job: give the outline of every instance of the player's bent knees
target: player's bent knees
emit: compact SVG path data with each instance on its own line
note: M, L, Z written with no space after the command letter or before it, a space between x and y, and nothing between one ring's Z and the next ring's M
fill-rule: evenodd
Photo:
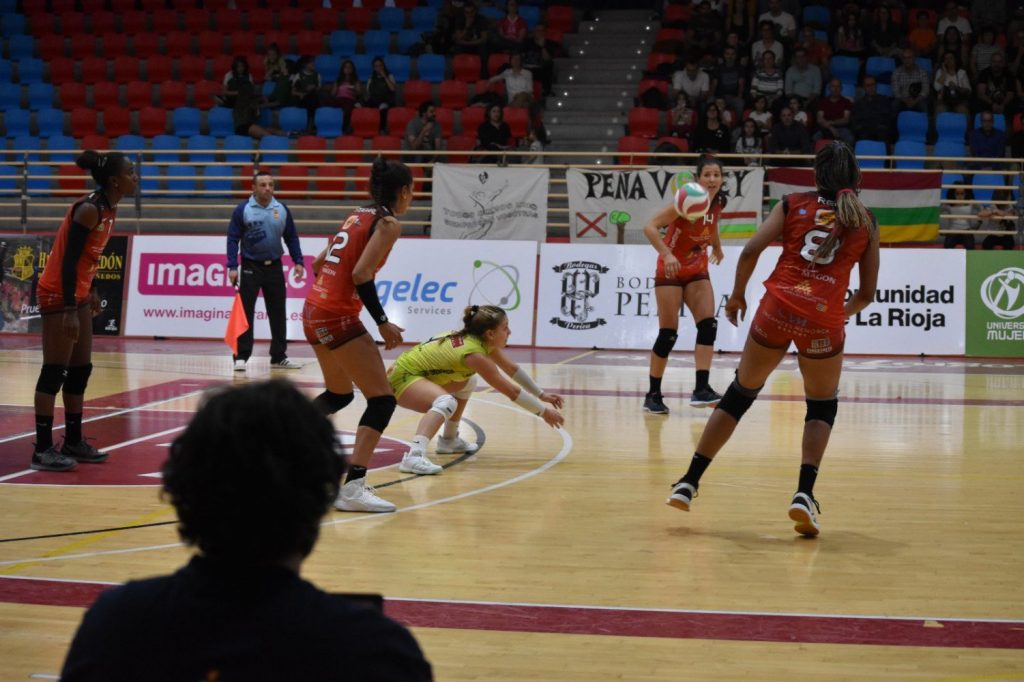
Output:
M745 388L735 378L728 388L721 401L717 405L716 409L721 410L734 417L738 423L757 397L763 387L755 389Z
M464 387L461 389L452 393L455 398L459 400L467 400L471 397L477 386L477 375L472 375L467 380Z
M313 400L314 404L323 415L328 416L341 410L353 401L355 393L351 392L340 394L325 390Z
M450 419L457 408L457 400L453 395L445 394L436 398L433 402L429 411L440 414L446 421Z
M667 358L674 347L678 337L676 330L667 328L661 328L653 347L652 352L659 357L663 358Z
M838 406L838 400L836 397L825 399L806 398L807 410L804 423L814 420L822 421L828 424L830 428L833 426L837 414Z
M393 395L387 395L385 396L376 396L367 399L367 406L359 422L359 426L365 426L373 429L379 432L383 432L389 423L398 402Z

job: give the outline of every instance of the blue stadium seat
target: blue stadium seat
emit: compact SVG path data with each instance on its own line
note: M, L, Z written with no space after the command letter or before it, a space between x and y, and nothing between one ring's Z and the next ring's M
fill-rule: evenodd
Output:
M214 107L207 111L207 118L209 134L215 137L220 138L235 134L232 109L224 107Z
M318 136L328 138L334 138L342 135L343 123L343 113L340 109L332 107L321 107L316 110L314 118L316 131Z
M339 73L342 61L342 56L335 54L322 54L315 57L315 66L318 73L324 83L336 81Z
M391 34L390 32L378 30L371 30L364 33L362 38L363 46L363 52L369 55L378 56L382 56L390 52Z
M924 169L924 159L919 160L903 159L899 157L906 157L917 156L924 157L926 153L925 143L912 141L898 141L894 147L894 154L897 158L895 167L905 169Z
M175 135L182 137L189 137L200 134L200 127L201 115L199 109L192 107L180 107L173 110L172 115L172 129Z
M418 33L429 32L433 31L436 25L438 12L437 7L423 6L417 6L412 9L411 16L411 28Z
M956 112L943 112L937 114L935 123L938 141L943 141L947 140L952 141L963 142L965 138L967 129L967 115Z
M274 164L287 163L288 159L287 151L289 148L289 143L288 138L281 136L273 135L269 135L262 138L259 142L259 146L262 156L262 163L267 164ZM272 152L285 152L283 153L270 153Z
M383 58L388 69L399 84L406 82L410 78L411 66L411 61L408 56L396 54L388 54Z
M144 163L135 167L140 179L140 191L144 193L152 192L156 192L160 190L161 174L160 169L157 165L150 163Z
M15 137L21 135L30 135L30 129L31 115L28 110L20 109L10 109L5 112L4 117L4 124L7 137Z
M37 111L41 109L53 107L55 91L53 85L43 82L33 82L28 85L28 106L30 110Z
M8 56L13 61L19 61L23 59L33 57L35 48L34 39L28 35L11 35L8 40Z
M0 33L5 37L11 37L18 35L26 34L26 20L24 15L13 13L4 13L0 18Z
M79 146L77 141L73 137L64 135L56 135L48 138L47 143L47 150L51 153L47 155L47 159L54 163L73 163Z
M223 144L223 149L225 153L225 161L231 163L252 163L253 159L253 139L247 136L232 135L225 137ZM239 152L237 153L228 153L230 152Z
M0 110L16 110L21 108L22 88L19 84L0 82Z
M29 150L27 157L29 161L37 162L41 160L42 141L40 137L29 135L17 135L12 140L11 149L20 152L12 155L12 158L19 161L25 158L24 151Z
M932 154L937 157L965 158L966 154L965 143L961 140L939 140L935 145L933 149Z
M44 79L44 62L40 59L27 57L17 60L18 76L19 81L23 84L27 84L35 82L42 82Z
M876 88L877 94L892 97L893 93L891 85L888 83L878 83Z
M52 191L53 185L54 167L40 163L36 163L29 166L29 178L27 182L27 192L30 196L35 195L48 195Z
M190 152L187 160L197 164L202 163L211 163L215 162L215 151L217 147L217 142L215 137L207 135L194 135L188 138L186 147ZM208 151L197 151L199 150L210 150Z
M384 7L376 11L378 23L382 30L393 33L399 31L404 27L405 19L405 10L395 7Z
M288 133L304 131L307 127L308 117L306 109L297 107L284 107L279 110L278 117L278 123L280 128Z
M329 38L329 48L331 53L337 55L351 55L355 53L357 40L355 32L346 30L337 30L332 32Z
M520 16L526 21L528 28L532 30L535 25L540 21L541 15L541 11L539 7L526 5L521 5L518 11Z
M485 6L480 8L478 12L480 16L490 20L492 22L497 22L503 19L506 13L501 9L491 6Z
M913 111L903 111L898 114L897 121L897 126L899 135L899 139L912 141L925 142L928 128L928 118L927 114Z
M207 192L211 192L214 194L206 194L205 197L229 197L232 193L234 180L232 176L234 169L226 166L211 166L204 169L203 187Z
M915 60L917 64L927 72L930 79L933 72L933 65L931 59L926 57L917 57Z
M0 83L10 83L13 79L13 65L11 61L6 59L0 59Z
M883 156L887 154L886 143L872 140L857 140L854 150L858 160L859 166L863 169L878 169L885 168L885 160L881 159L862 159L861 156Z
M1006 131L1006 122L1005 115L997 113L993 115L993 125L995 129ZM973 126L975 128L981 128L981 111L975 114Z
M988 188L979 187L979 185L1000 185L1005 183L1004 177L995 175L974 175L971 181L972 189L975 200L988 201L992 199L995 190Z
M408 54L412 47L422 41L421 32L414 29L408 29L397 32L397 47L400 54Z
M180 160L180 138L172 135L163 134L153 137L151 141L151 148L153 151L152 160L157 163L165 163L176 162Z
M831 14L828 7L817 5L811 5L803 8L803 24L816 24L821 28L827 30L831 22Z
M44 138L49 138L55 136L63 135L64 131L64 114L62 110L56 109L51 107L47 107L38 111L36 115L36 122L39 135Z
M0 196L9 196L17 194L21 175L20 169L7 165L0 165Z
M830 65L830 70L833 77L845 82L856 83L860 68L860 61L858 58L844 55L836 55L831 58Z
M434 83L439 83L445 79L445 59L443 55L429 54L423 54L418 57L416 62L419 79Z
M189 196L194 194L197 188L196 173L196 168L191 165L173 165L167 167L166 177L167 187L169 191L175 193L176 197Z
M127 134L117 137L113 142L113 149L126 152L137 150L142 150L146 148L146 141L144 137L132 134Z
M874 76L879 80L887 83L891 80L891 75L896 66L895 59L888 57L874 56L867 59L865 67L865 74Z
M367 81L372 73L372 65L373 55L363 54L355 54L350 57L356 69L357 74L359 81Z
M959 184L963 184L963 176L959 174L955 173L943 173L941 181L942 185Z

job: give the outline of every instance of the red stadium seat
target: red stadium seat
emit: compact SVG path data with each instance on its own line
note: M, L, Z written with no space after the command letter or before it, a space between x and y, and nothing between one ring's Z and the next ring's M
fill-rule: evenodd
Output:
M66 111L69 111L86 105L86 87L82 84L77 82L69 81L61 84L59 88L59 96L61 108Z
M87 191L87 185L88 173L74 164L62 164L57 169L58 188L69 193L73 192L78 193Z
M72 110L70 120L71 136L78 138L93 135L97 133L97 114L94 109L85 107L80 107Z
M505 107L503 115L504 120L508 125L513 138L522 138L526 136L529 125L529 117L528 110L524 108L509 107Z
M219 32L225 34L237 32L242 30L242 12L235 9L220 9L210 13L210 18L214 29Z
M692 14L692 5L679 5L673 4L666 6L662 22L666 24L681 22L689 22Z
M565 31L554 27L548 26L545 30L545 38L550 41L560 45L563 43Z
M574 10L571 6L552 5L547 8L546 17L546 25L564 33L573 31L575 22L574 15Z
M221 81L226 74L230 72L234 58L231 54L222 54L214 57L210 60L210 68L213 80Z
M150 16L152 24L152 31L156 34L164 34L179 31L179 15L175 10L161 9L156 9L151 12Z
M334 140L333 148L340 152L352 152L357 151L361 152L365 150L364 139L350 135L339 137ZM339 162L356 163L363 160L363 154L338 154L335 159Z
M151 107L147 107L139 111L138 115L139 125L139 134L145 137L152 137L167 133L167 112L164 108Z
M162 55L153 55L146 60L145 67L147 75L147 81L152 84L163 82L172 78L172 73L173 61L170 56Z
M230 37L231 53L235 55L252 55L256 54L256 35L248 31L241 30L231 33ZM256 60L261 62L263 60Z
M173 57L181 57L192 54L192 34L184 31L175 31L168 33L164 36L166 52L167 55Z
M187 105L187 88L185 83L173 80L165 80L160 84L159 89L158 101L161 107L168 110L172 110Z
M648 58L647 67L648 72L657 70L658 66L662 64L671 64L675 62L677 58L675 55L666 53L651 53Z
M91 33L95 35L104 35L119 32L117 16L112 12L102 11L88 12L88 20L91 26ZM82 24L73 24L74 16L64 18L66 19L64 26L82 26ZM65 31L65 33L70 33L70 31Z
M635 107L629 111L628 120L628 126L629 134L636 137L651 138L657 137L661 111L655 109Z
M46 34L38 37L36 41L36 50L39 56L45 61L49 61L55 58L65 57L66 51L66 41L64 35L50 34Z
M207 70L207 59L193 55L187 55L178 58L177 62L178 74L178 80L188 83L193 83L205 79Z
M147 16L145 12L134 10L120 12L114 8L114 13L120 15L121 25L121 31L125 34L132 36L139 34L144 34L148 31L147 22Z
M625 165L647 165L650 151L650 143L648 139L632 136L625 136L619 139L617 147L618 155L617 163Z
M354 169L354 183L353 181L354 192L350 196L357 200L362 200L369 196L369 179L371 172L371 166L361 166Z
M487 64L488 74L492 76L497 74L505 65L509 64L509 55L505 53L493 53L489 55Z
M99 57L90 57L81 61L81 76L82 82L89 84L108 81L108 59Z
M138 110L152 105L152 87L150 83L141 81L131 81L125 85L125 98L128 108L132 110Z
M92 105L98 109L103 109L109 106L115 106L121 104L120 87L118 83L106 81L101 81L92 85Z
M60 57L49 60L49 78L50 82L57 86L71 82L76 81L74 70L75 61L69 58L64 57Z
M466 82L476 82L480 77L480 72L481 64L479 56L471 54L456 54L452 61L454 79Z
M76 59L82 59L93 56L97 54L97 40L95 35L87 33L76 33L71 35L70 44L70 56Z
M348 192L348 174L346 168L339 166L332 166L322 165L317 168L316 186L318 192L328 192L335 196L339 196ZM331 198L322 195L320 199Z
M302 9L286 7L280 10L277 15L277 26L279 30L289 33L295 34L305 31L307 27L306 22L306 14ZM318 52L314 52L310 54L318 54Z
M454 111L451 109L442 107L438 107L435 109L436 113L436 121L441 128L442 133L442 137L446 138L451 136L454 131Z
M460 115L461 134L475 137L480 124L484 122L486 115L486 107L469 106L461 110Z
M423 102L432 100L433 96L432 89L432 84L426 81L418 80L411 80L401 85L401 90L405 106L415 109Z
M463 108L469 104L468 87L465 82L456 80L443 80L439 86L439 92L440 106L448 108L458 110Z
M328 35L332 32L339 29L340 25L339 21L341 14L337 9L318 6L312 12L312 24L313 28L319 30L323 33Z
M473 135L454 135L447 139L447 148L450 152L470 152L475 148L476 143L475 130ZM465 164L470 162L470 154L450 154L442 160L447 163L458 163Z
M402 149L402 141L400 137L392 135L377 135L371 141L370 149L374 153L380 153L385 159L401 160L402 155L388 152L400 152Z
M105 136L94 133L85 135L81 137L81 146L82 150L89 149L101 151L110 149L109 139Z
M185 30L194 35L210 29L209 13L205 9L203 10L188 8L183 12L183 22Z
M140 62L135 56L119 55L113 59L113 69L114 81L119 82L125 82L140 79Z
M367 32L372 27L373 11L367 6L360 8L351 7L345 10L344 15L344 25L346 29L361 34Z
M203 31L198 34L197 41L197 48L198 54L202 56L213 57L226 54L227 50L225 36L215 31Z
M155 35L148 33L138 33L132 36L132 54L141 59L145 60L162 53L160 44ZM111 54L108 44L111 33L104 37L104 53ZM128 37L118 33L118 38L123 44ZM118 49L127 50L126 46Z
M249 30L254 33L261 34L265 34L273 31L275 26L272 12L267 9L256 9L247 13L247 21ZM268 45L265 41L264 46Z
M326 52L325 45L324 34L318 31L302 31L297 34L297 45L299 54L316 55Z
M215 97L219 96L222 90L222 86L220 82L209 80L203 80L193 84L193 106L200 109L207 109L217 105Z
M294 164L282 164L277 171L275 193L280 194L285 198L289 197L296 198L305 198L309 190L308 166L302 162Z
M417 110L407 107L392 107L388 109L386 124L389 135L404 139L406 128L409 122L413 117L418 115Z
M296 150L302 152L307 152L298 155L299 163L308 164L320 164L325 162L327 143L324 138L316 136L307 135L299 137L296 141Z
M113 138L131 133L131 122L130 111L126 108L118 106L108 106L102 110L104 135Z
M379 110L375 108L357 108L353 110L351 119L353 135L363 138L373 137L379 135L379 129L380 121Z

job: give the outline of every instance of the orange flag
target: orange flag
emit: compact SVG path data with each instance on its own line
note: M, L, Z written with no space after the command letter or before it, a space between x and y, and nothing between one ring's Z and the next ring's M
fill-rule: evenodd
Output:
M249 323L247 319L241 298L240 293L236 292L231 312L228 321L227 328L225 332L224 341L232 351L233 354L237 356L238 349L237 345L238 337L246 332L249 328Z

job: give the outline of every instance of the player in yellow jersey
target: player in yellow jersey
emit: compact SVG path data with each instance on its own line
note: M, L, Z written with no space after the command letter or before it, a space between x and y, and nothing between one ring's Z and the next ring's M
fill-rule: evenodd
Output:
M418 425L412 448L404 456L399 468L404 473L439 474L443 468L426 458L426 447L431 438L444 425L436 450L440 454L474 451L478 447L461 439L458 434L459 421L476 385L477 373L493 388L529 411L541 417L552 427L560 427L565 420L559 410L563 404L561 396L542 390L526 372L503 353L511 333L506 312L495 305L475 306L465 308L463 329L434 337L401 354L387 373L399 406L425 414ZM511 376L515 384L504 375Z

